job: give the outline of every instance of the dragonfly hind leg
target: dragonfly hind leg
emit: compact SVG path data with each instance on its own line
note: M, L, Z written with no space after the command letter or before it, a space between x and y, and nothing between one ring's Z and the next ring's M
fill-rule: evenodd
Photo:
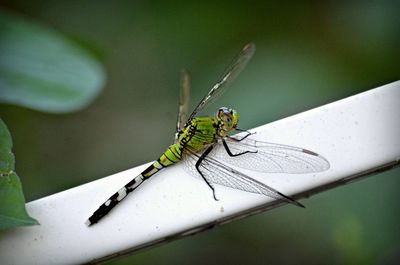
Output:
M207 155L212 151L213 147L213 145L212 145L206 149L206 150L200 157L197 161L195 165L196 168L198 172L209 187L212 191L213 192L213 196L214 200L218 201L217 196L216 198L215 190L214 188L204 176L205 175L201 172L200 167L201 164Z

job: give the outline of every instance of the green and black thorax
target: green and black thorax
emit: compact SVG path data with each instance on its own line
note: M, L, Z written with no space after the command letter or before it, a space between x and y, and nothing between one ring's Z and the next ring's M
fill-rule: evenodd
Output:
M187 148L194 152L202 151L206 146L214 143L220 138L226 137L230 131L235 130L237 125L238 119L238 115L235 110L222 107L224 108L220 108L214 118L210 117L197 117L192 119L184 126L183 130L179 132L176 142L183 149Z

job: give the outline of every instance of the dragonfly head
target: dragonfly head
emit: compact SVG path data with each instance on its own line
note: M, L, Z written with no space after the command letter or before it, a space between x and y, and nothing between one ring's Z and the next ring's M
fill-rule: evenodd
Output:
M233 130L237 127L238 121L238 115L237 111L229 108L223 107L221 107L218 111L215 118L219 127L218 129L220 136L224 136L229 132Z

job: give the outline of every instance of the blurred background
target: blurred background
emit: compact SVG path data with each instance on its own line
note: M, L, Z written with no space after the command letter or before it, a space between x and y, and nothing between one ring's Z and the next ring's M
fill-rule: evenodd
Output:
M229 91L214 106L230 105L241 113L241 127L250 128L276 120L386 84L400 79L400 5L398 1L317 2L313 3L281 2L238 2L226 1L204 2L185 1L168 4L163 1L41 1L2 0L1 8L51 27L89 50L106 67L107 79L104 89L91 105L78 112L60 115L50 114L10 105L0 104L1 117L8 127L13 138L17 171L22 181L27 202L154 160L171 143L174 134L178 102L180 70L183 66L190 71L192 80L192 107L210 88L244 44L252 40L258 46L254 58ZM307 206L306 210L288 206L231 223L204 233L113 261L106 264L308 264L395 264L400 261L399 168L312 197L304 202Z

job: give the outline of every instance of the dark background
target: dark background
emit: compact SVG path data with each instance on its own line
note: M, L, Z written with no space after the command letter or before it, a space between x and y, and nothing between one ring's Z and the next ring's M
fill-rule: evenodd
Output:
M185 1L167 4L162 1L16 1L5 1L0 4L2 8L30 18L58 30L87 48L103 63L108 73L107 85L96 101L83 111L71 114L57 115L47 114L20 107L1 105L0 112L13 137L17 171L23 183L27 201L33 200L154 160L172 142L175 126L179 88L179 74L182 67L189 69L192 79L192 104L196 103L210 88L233 57L245 43L252 41L257 44L257 52L247 68L230 89L214 106L229 105L241 113L241 127L250 128L307 110L400 79L400 6L397 1L317 2L312 3L282 2L200 2ZM325 192L305 201L306 210L288 206L232 223L205 233L114 261L108 264L233 264L387 264L399 258L400 248L399 181L397 169L331 191Z

